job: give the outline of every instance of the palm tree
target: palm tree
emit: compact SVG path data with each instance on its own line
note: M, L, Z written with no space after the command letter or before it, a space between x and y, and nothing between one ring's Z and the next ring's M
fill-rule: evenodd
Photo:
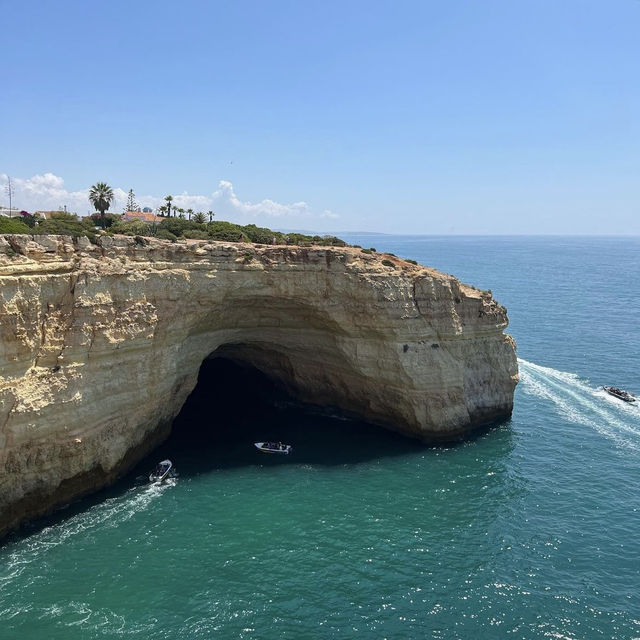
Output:
M166 205L162 205L158 207L159 216L164 217L165 213L166 213L167 209Z
M214 214L215 215L213 211L210 210L207 212L209 216L209 220L211 223L213 216L214 218Z
M193 221L197 223L202 224L206 222L206 218L205 214L201 212L197 212L193 217Z
M167 205L168 217L171 217L171 204L173 200L173 198L170 194L163 199L166 201Z
M105 229L105 213L109 208L114 199L114 194L112 188L104 182L98 182L89 189L89 199L96 210L100 212L102 228Z
M193 209L192 208L188 208L190 209L187 209L188 217L189 220L191 220L191 217L193 213Z

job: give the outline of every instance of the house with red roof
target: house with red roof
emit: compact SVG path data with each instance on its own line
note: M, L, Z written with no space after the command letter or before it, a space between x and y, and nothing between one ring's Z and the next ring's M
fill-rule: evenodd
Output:
M122 214L122 219L126 222L130 222L135 220L139 220L143 222L151 224L156 222L159 216L153 212L127 211Z

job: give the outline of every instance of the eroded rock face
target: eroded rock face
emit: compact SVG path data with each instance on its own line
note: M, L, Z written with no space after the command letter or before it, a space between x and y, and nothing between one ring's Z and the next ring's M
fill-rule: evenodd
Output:
M456 278L388 256L367 255L355 248L312 248L196 242L177 244L154 240L142 245L128 237L102 237L99 246L61 236L15 236L0 237L0 535L24 520L111 482L167 436L171 423L195 385L202 360L215 353L250 363L277 379L303 401L334 406L409 435L425 439L451 438L485 422L511 414L517 370L514 342L503 331L507 325L506 311L488 294L461 284ZM393 267L382 265L382 257L393 262Z

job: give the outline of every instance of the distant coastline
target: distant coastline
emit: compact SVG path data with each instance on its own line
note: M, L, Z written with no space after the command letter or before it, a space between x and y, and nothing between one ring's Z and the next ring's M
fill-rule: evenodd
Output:
M623 234L619 233L601 234L554 234L550 233L546 234L542 233L538 234L502 234L444 233L396 233L361 231L338 231L330 230L316 231L310 230L278 228L274 226L274 230L284 233L298 233L310 235L335 235L339 237L345 236L398 237L433 238L594 238L620 238L629 239L640 238L640 233L629 233Z

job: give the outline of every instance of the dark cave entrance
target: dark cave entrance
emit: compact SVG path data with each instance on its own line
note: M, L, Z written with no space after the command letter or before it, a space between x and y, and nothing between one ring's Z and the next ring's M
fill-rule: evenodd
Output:
M197 384L174 421L171 436L177 441L186 440L203 445L211 442L230 443L250 436L276 438L277 434L268 429L269 433L264 432L266 425L272 425L274 419L283 407L295 404L294 399L274 380L250 365L224 357L211 357L204 360L200 369Z
M190 475L208 471L249 465L310 464L332 465L354 463L374 458L411 452L422 446L418 442L366 422L348 419L332 413L331 408L305 405L298 402L279 383L248 363L227 357L224 350L221 356L213 355L203 361L196 386L173 423L172 433L168 440L143 463L143 468L164 457L172 459L182 475ZM265 455L257 450L252 443L265 440L283 442L294 446L290 456Z

